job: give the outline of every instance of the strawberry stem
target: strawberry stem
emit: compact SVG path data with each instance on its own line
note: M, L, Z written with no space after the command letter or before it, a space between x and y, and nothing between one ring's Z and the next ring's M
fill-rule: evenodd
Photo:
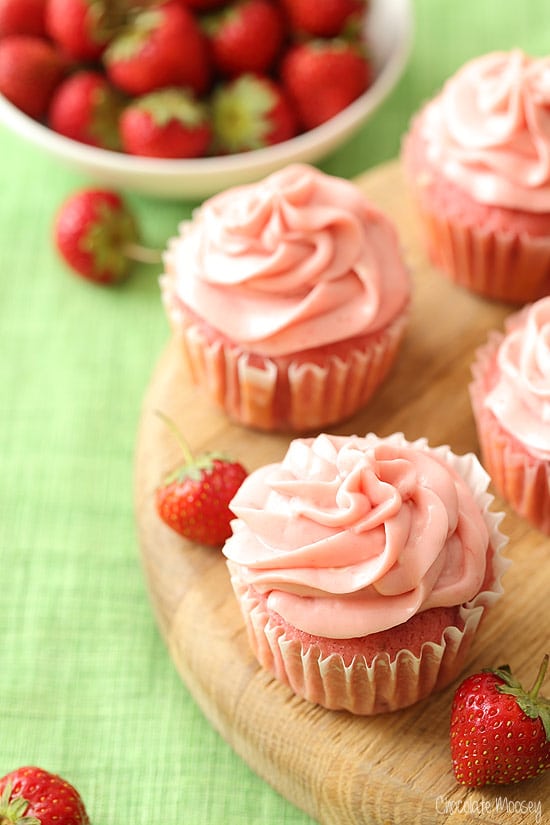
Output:
M136 243L129 242L124 245L123 250L124 254L130 259L139 263L152 264L158 264L162 262L162 252L159 250L146 247Z
M537 677L535 682L528 695L532 699L536 699L545 677L549 661L549 654L545 654L541 663Z
M184 438L181 432L177 427L174 421L161 411L159 410L154 411L168 427L174 435L183 452L186 466L195 464L195 460L192 452L187 442Z

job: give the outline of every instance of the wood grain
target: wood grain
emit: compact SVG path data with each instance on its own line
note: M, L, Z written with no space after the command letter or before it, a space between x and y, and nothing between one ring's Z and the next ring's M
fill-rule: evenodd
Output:
M225 448L251 468L282 458L290 439L289 435L266 435L232 424L192 386L176 344L169 342L152 377L144 402L136 452L136 511L142 561L158 623L182 679L210 722L252 768L283 795L323 825L438 825L477 825L490 823L531 825L550 820L550 790L547 775L516 786L470 790L456 784L451 771L448 744L449 708L456 681L450 688L404 711L366 719L323 709L304 702L260 669L249 649L222 555L187 543L159 521L154 509L153 490L161 477L178 462L178 449L172 435L154 412L158 408L179 422L195 450ZM478 450L467 390L473 353L492 327L500 328L511 308L482 300L448 283L428 266L421 249L418 227L395 162L361 176L357 183L396 223L414 280L415 293L412 319L400 358L383 388L364 411L330 432L386 435L401 430L409 440L425 435L432 445L447 443L458 453ZM475 641L465 672L509 662L527 683L533 680L544 648L549 648L550 541L516 516L497 497L496 508L507 512L501 528L511 538L505 554L514 562L504 577L505 595L489 615Z

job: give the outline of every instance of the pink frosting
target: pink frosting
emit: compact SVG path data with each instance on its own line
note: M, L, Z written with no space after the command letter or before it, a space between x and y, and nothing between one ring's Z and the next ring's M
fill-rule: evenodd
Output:
M438 96L425 107L422 117L422 133L427 145L428 159L448 178L481 203L533 212L550 212L550 58L534 59L517 50L509 52L494 52L471 61L449 79Z
M167 271L173 272L173 281L165 275L162 289L171 290L192 311L230 339L263 354L277 356L335 342L381 329L401 312L410 297L410 279L400 255L396 232L386 217L376 210L352 182L324 174L313 167L297 164L276 172L261 182L230 189L206 201L190 221L181 225L179 238L173 240L166 257Z
M462 473L467 474L461 463L474 464L482 474L484 491L488 481L474 456L456 457L446 448L429 448L424 439L409 444L400 433L383 440L370 433L367 437L320 435L314 438L292 440L283 462L266 466L250 474L230 504L234 513L233 534L224 547L230 570L242 580L267 594L267 605L297 629L319 636L342 639L362 636L400 625L417 613L433 607L461 605L473 598L481 589L486 570L489 534L479 503Z
M546 461L550 461L550 297L536 302L512 318L510 330L501 342L497 356L499 379L485 400L485 404L493 413L505 429L521 442L532 455Z

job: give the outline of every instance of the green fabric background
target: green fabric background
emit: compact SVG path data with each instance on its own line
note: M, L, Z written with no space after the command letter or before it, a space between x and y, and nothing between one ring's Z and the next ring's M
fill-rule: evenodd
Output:
M118 825L143 822L159 825L302 825L312 821L257 777L232 751L204 719L176 673L155 625L139 563L132 499L134 444L141 401L157 358L168 339L168 327L161 309L155 267L138 267L133 278L117 290L99 289L71 276L58 259L50 241L52 218L63 197L88 180L64 169L2 128L0 134L0 569L3 582L0 615L0 775L20 765L32 762L67 776L80 788L94 825ZM327 171L351 177L395 155L411 113L464 61L482 52L518 46L539 56L550 52L549 0L506 2L499 0L415 0L416 30L413 52L406 73L389 100L359 134L321 164ZM164 202L132 195L130 199L141 221L148 244L161 247L193 204Z

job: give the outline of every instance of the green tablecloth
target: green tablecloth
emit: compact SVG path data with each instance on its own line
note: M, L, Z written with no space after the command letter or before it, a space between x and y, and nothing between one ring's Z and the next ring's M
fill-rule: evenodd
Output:
M53 215L64 196L87 181L0 129L0 565L3 595L0 617L0 774L30 762L66 775L81 789L94 825L147 822L156 825L304 824L312 821L257 777L206 722L176 673L155 625L139 562L132 498L134 447L141 400L157 358L169 337L153 267L142 266L121 289L99 289L71 276L58 259L49 240ZM502 3L498 0L415 0L416 40L406 74L389 100L357 136L321 164L327 171L351 177L397 154L401 136L412 112L464 61L482 52L518 46L537 55L550 52L547 0ZM133 195L131 199L150 244L161 247L193 204L156 201Z

